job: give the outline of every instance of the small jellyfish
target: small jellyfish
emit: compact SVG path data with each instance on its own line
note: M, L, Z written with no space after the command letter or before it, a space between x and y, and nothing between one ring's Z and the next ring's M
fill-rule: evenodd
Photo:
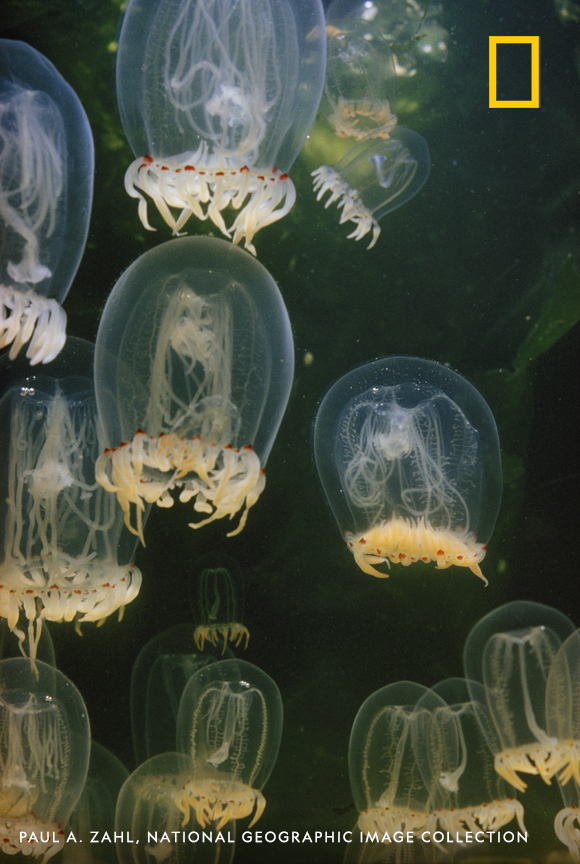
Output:
M14 359L24 344L29 343L26 355L32 364L47 363L56 357L66 341L66 315L61 306L75 274L85 245L92 202L94 157L92 136L86 115L76 94L48 60L24 42L2 39L0 43L0 348L10 345L10 359Z
M216 0L130 0L119 40L117 67L117 95L123 127L136 158L126 173L125 184L128 193L139 200L139 217L148 230L146 194L151 198L173 233L178 235L192 214L203 221L208 218L236 244L244 239L246 248L255 255L252 239L258 230L286 215L295 201L295 189L287 173L301 149L316 113L323 85L325 60L324 17L321 0ZM230 205L238 215L228 228L222 212ZM176 218L170 210L180 210Z
M467 832L477 835L476 842L483 842L486 832L497 831L515 818L522 835L527 836L522 805L515 796L515 791L494 771L493 760L480 727L485 715L485 689L471 681L471 694L464 679L454 678L439 683L420 698L415 706L411 723L411 737L418 766L423 780L429 792L429 801L441 831L454 838L452 842L465 841ZM451 851L446 846L440 846L445 851Z
M435 561L440 570L454 565L467 567L487 584L479 565L485 555L500 505L502 484L499 442L494 417L480 393L461 376L437 362L397 355L354 368L331 387L321 403L314 426L314 446L317 468L330 506L358 566L365 572L382 578L389 575L372 565Z
M179 487L182 503L194 499L194 511L206 517L190 526L196 529L218 518L232 517L243 508L240 524L228 536L239 533L244 526L249 508L256 502L265 485L264 467L286 406L293 376L293 343L287 312L276 284L263 266L235 246L214 238L185 237L161 245L141 256L120 278L106 304L97 335L95 373L97 400L109 445L97 463L96 477L106 490L116 493L128 528L143 540L142 515L148 502L165 508L173 505L170 490Z
M350 782L355 805L359 813L357 828L365 834L377 834L379 839L388 834L391 838L395 832L411 833L417 838L435 826L429 803L429 794L420 774L411 741L411 727L415 704L427 691L427 687L408 681L401 681L378 690L365 701L357 713L351 732L348 759Z
M26 658L9 658L0 662L0 772L2 779L0 790L0 842L5 853L14 855L18 852L47 860L64 846L63 827L81 795L88 768L90 744L89 720L83 700L75 686L59 671L39 661L33 664Z
M372 230L373 236L368 250L374 246L380 234L379 220L385 215L405 203L418 193L426 181L430 171L430 156L427 143L419 133L397 125L390 133L388 140L371 142L366 138L358 142L334 166L322 165L313 172L315 192L319 201L329 191L330 195L325 204L325 209L337 200L337 207L342 210L340 224L349 221L354 222L357 227L347 238L359 240Z
M282 733L283 709L279 691L273 680L259 668L245 661L225 660L200 669L190 680L182 696L177 723L177 750L189 756L188 779L176 797L176 804L183 814L183 828L189 823L192 809L201 828L214 823L218 832L230 821L244 818L253 814L249 827L255 824L263 813L266 803L262 790L276 762Z
M338 137L355 139L388 138L398 120L394 112L395 98L395 68L388 42L388 34L383 31L381 16L372 13L367 2L353 4L351 0L333 0L326 12L327 58L324 92L319 111L326 116Z
M553 608L528 601L515 601L498 608L481 619L469 634L464 650L464 666L470 689L478 682L485 687L487 723L481 727L494 758L494 770L521 793L528 786L518 774L523 773L538 775L549 785L553 776L562 771L569 778L570 748L567 741L561 741L553 734L555 729L548 731L546 697L549 674L561 644L574 630L574 626L567 616ZM565 710L566 703L559 700L558 705Z
M189 762L185 755L173 752L166 752L151 758L137 768L127 779L120 791L116 807L115 830L117 838L117 852L119 864L157 864L179 862L183 864L229 864L233 859L235 848L235 823L226 824L220 836L211 826L205 827L202 839L201 832L191 831L186 833L181 830L182 813L174 801L187 779ZM132 842L123 842L128 835Z
M195 563L194 578L190 586L191 599L195 612L195 620L199 622L195 630L194 639L200 651L204 650L206 640L214 646L221 642L225 651L229 641L237 647L244 641L247 649L250 633L243 623L244 589L241 569L234 559L222 552L206 554Z
M201 668L218 660L233 656L229 650L207 646L202 654L194 639L194 629L191 624L181 624L169 628L158 634L146 644L140 652L132 668L130 696L132 738L136 761L139 764L154 756L175 748L177 719L181 697L190 678Z
M3 528L0 564L0 614L18 638L22 649L35 658L43 621L75 621L78 632L83 622L101 621L118 609L121 616L124 608L139 592L142 576L132 562L136 541L123 526L123 513L114 496L104 491L95 479L95 463L103 447L93 382L93 345L72 337L59 357L39 373L33 376L27 363L19 358L10 365L5 357L0 360L0 371L5 372L7 388L0 402L0 429L7 444L0 462L0 524ZM21 618L28 620L28 634L22 629Z

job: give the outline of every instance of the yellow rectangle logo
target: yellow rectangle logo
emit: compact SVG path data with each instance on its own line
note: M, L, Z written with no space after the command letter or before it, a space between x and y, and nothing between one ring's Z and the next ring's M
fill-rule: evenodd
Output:
M489 36L489 108L540 108L540 36ZM515 44L526 43L531 45L531 100L497 100L497 45L500 43Z

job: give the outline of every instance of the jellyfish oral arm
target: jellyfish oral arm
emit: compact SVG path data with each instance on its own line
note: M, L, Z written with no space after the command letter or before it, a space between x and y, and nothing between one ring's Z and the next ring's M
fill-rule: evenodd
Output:
M317 200L320 201L327 191L331 193L325 204L325 209L338 200L337 208L342 209L340 224L351 221L357 225L355 231L348 235L347 239L359 240L372 230L373 234L372 240L367 249L373 248L380 234L380 226L363 204L356 190L346 185L338 173L327 165L322 165L311 174L314 179L313 189L317 193Z
M56 300L43 297L32 290L22 291L0 284L0 348L11 345L9 356L12 361L16 357L23 345L30 342L26 354L32 365L50 362L58 355L66 341L66 314Z
M174 504L169 490L181 486L180 501L185 503L195 497L194 511L210 514L203 520L189 525L193 528L198 528L226 515L231 519L240 509L244 508L238 527L227 535L232 537L243 529L249 508L255 504L265 486L265 475L257 455L250 445L240 449L204 443L198 435L191 439L183 439L172 433L164 433L154 438L139 430L130 442L104 452L97 461L95 468L96 479L105 490L115 493L125 516L125 525L143 541L142 518L145 502L168 508ZM131 523L131 503L136 508L136 526Z
M217 157L209 157L203 150L189 155L185 162L156 159L146 155L135 160L128 168L125 178L125 188L129 195L139 200L138 213L146 230L154 230L147 219L147 201L144 194L150 197L174 235L179 235L192 214L203 221L209 217L219 230L236 244L243 240L246 249L255 255L256 251L252 243L253 236L262 228L280 219L287 214L294 204L296 196L295 187L287 174L280 172L275 168L270 172L263 173L244 165L238 168L231 167ZM230 205L239 212L229 229L221 213ZM181 211L176 220L169 208L174 208Z
M372 564L387 563L401 564L407 566L418 561L428 562L435 561L438 569L445 569L453 565L467 567L487 585L488 581L482 573L479 564L486 554L486 545L476 543L473 534L460 535L448 530L432 527L429 522L421 518L417 520L394 517L378 524L366 531L356 535L348 531L344 533L345 540L352 552L359 567L368 574L382 578L388 577L388 573L382 572L371 566Z

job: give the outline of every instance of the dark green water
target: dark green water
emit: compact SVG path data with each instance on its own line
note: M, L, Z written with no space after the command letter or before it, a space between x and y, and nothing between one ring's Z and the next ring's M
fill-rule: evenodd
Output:
M511 599L529 599L557 607L580 625L578 563L578 324L578 279L561 279L559 309L542 313L553 294L562 261L579 252L580 178L580 83L576 66L580 25L560 21L550 0L527 2L446 0L440 20L451 34L447 63L432 65L430 75L399 81L399 122L424 134L432 153L431 177L417 197L382 220L382 235L372 252L348 239L333 207L325 211L312 194L309 173L315 166L306 150L292 170L299 197L291 213L255 239L259 259L276 279L288 308L296 347L296 374L289 406L267 466L267 487L240 536L227 541L223 524L191 532L187 505L152 512L147 527L147 548L138 548L136 562L143 574L143 589L120 623L108 620L102 628L86 627L80 639L68 625L51 627L59 668L76 683L88 706L94 737L133 770L128 691L132 664L145 643L164 628L191 620L185 587L194 562L205 552L223 548L240 563L246 582L246 622L252 637L243 657L267 671L281 689L286 720L278 762L266 787L267 808L257 827L263 830L348 831L356 821L346 764L350 729L359 706L374 690L404 678L431 686L443 678L462 675L462 647L471 628L486 612ZM470 573L417 565L379 581L358 571L326 506L311 453L311 430L318 403L329 384L360 362L400 352L448 363L478 386L494 411L502 443L506 482L504 501L483 569L490 582L487 588ZM65 0L13 0L4 6L2 36L26 41L49 58L78 93L91 122L96 148L95 199L86 253L65 304L69 333L94 341L102 306L119 276L134 259L170 234L156 217L157 235L145 232L123 187L124 172L132 159L116 110L113 51L119 4ZM488 35L541 35L542 108L492 111L487 107ZM561 805L557 792L534 778L524 799L530 841L525 849L490 848L487 860L565 860L546 856L560 847L552 832L553 817ZM344 843L307 846L239 844L236 862L342 862ZM552 335L550 348L512 375L519 347L537 321ZM190 231L209 232L212 226L190 224Z

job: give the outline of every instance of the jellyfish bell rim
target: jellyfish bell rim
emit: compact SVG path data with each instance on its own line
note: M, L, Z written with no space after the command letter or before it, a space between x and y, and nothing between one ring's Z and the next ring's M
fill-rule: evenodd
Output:
M499 467L499 475L494 482L489 482L489 492L497 502L493 518L488 518L489 530L480 538L485 544L493 532L501 502L501 491L502 487L500 446L496 423L486 399L468 379L448 366L437 361L403 354L398 354L361 362L330 384L319 403L311 434L313 453L326 500L342 533L353 530L354 522L350 507L335 462L335 443L342 419L349 405L374 387L392 387L409 382L432 389L439 388L458 405L468 420L480 434L485 429L483 436L487 460L493 459ZM437 370L437 380L422 381L423 375L417 377L410 374L413 370L426 368ZM398 366L386 384L380 377L393 363ZM345 389L349 390L350 396L346 402L341 398ZM356 383L364 378L364 385L357 390ZM334 418L330 423L326 419L327 414ZM484 423L474 422L480 416ZM372 377L365 374L372 369ZM456 397L459 390L460 396L459 402ZM326 446L330 440L333 446Z

